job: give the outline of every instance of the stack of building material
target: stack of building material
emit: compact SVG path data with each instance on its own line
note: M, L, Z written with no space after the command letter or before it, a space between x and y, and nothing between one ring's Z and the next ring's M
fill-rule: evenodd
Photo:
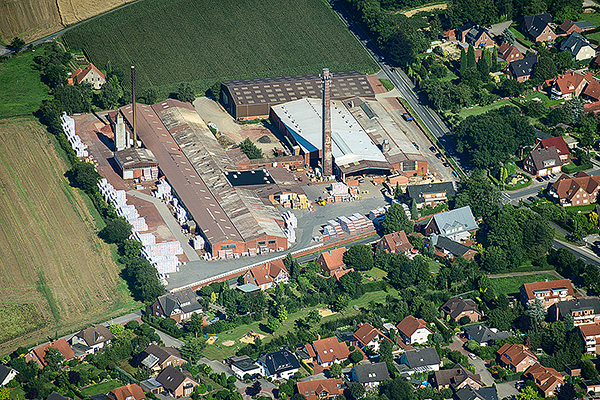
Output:
M204 249L206 243L204 238L202 236L198 235L196 236L195 236L193 240L193 244L194 250L200 250Z
M168 255L178 255L183 254L183 250L179 241L175 240L175 241L156 243L151 245L145 246L142 252L146 254L151 257L154 257Z
M369 231L375 229L374 223L370 220L366 218L362 214L358 213L354 213L350 218L352 219L355 225L356 230L360 233Z
M144 233L134 232L133 237L137 240L141 242L143 246L147 246L152 245L156 243L156 238L153 233L147 232L149 233Z
M345 216L342 216L337 218L343 230L350 235L354 235L356 232L355 226L354 225L354 221L350 220L351 219Z
M162 256L149 257L148 260L158 271L159 275L163 276L169 273L178 272L179 270L178 266L182 264L181 263L178 258L174 255L160 255Z
M282 216L284 222L288 228L297 228L297 217L290 211L286 211Z
M134 232L143 232L148 230L149 228L144 217L136 217L129 215L130 216L126 216L127 221L130 223Z
M128 205L125 191L121 190L115 190L113 186L104 178L99 180L98 185L101 193L107 202L115 207L117 215L124 217L132 226L133 232L140 232L149 230L144 217L140 217L139 214L134 205Z
M89 147L82 142L80 137L76 134L75 129L75 124L74 119L68 116L66 112L61 115L62 127L64 132L71 146L76 153L78 158L84 158L89 156L87 149Z
M163 179L157 184L157 188L153 191L153 195L158 198L163 200L169 202L172 200L172 191L171 187L166 180L167 179Z
M178 199L174 197L173 196L172 201L175 216L180 225L183 225L188 221L186 209L180 205Z

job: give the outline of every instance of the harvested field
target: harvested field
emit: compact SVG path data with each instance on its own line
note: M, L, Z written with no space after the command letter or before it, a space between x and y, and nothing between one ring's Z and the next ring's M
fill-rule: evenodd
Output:
M16 35L28 42L49 35L67 26L95 16L132 0L102 0L98 1L88 0L5 0L0 3L0 40L5 43L9 43Z
M59 335L95 322L100 322L140 306L131 299L124 282L119 276L119 268L111 258L110 248L96 236L96 223L80 192L70 187L64 177L66 165L57 152L53 139L36 120L21 118L0 120L0 257L3 261L0 265L0 309L5 310L0 327L0 355L22 345L32 345L58 333Z
M84 50L90 61L99 66L104 66L109 59L113 66L128 72L130 65L136 64L136 78L141 92L148 87L154 87L163 97L175 91L181 82L189 82L196 93L200 94L222 80L313 73L319 73L324 66L333 71L356 70L367 73L375 73L379 68L325 2L321 0L278 1L274 0L242 0L234 2L215 0L174 0L168 3L161 0L144 0L81 25L65 33L64 37L71 50Z

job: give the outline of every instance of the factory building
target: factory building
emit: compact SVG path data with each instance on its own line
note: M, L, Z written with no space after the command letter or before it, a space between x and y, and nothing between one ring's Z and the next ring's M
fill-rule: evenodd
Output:
M158 179L158 163L154 155L149 149L143 148L128 148L114 153L114 159L120 170L121 176L124 179L138 179L141 181L150 181Z
M303 75L225 81L221 82L221 100L227 111L237 120L248 120L260 118L268 118L270 114L270 107L307 97L314 98L321 98L321 76L317 74ZM357 96L374 98L375 94L366 76L356 71L344 71L342 72L334 72L331 81L331 100L342 100Z
M331 101L331 129L331 144L334 168L334 173L342 179L355 175L364 174L381 174L388 175L394 172L394 168L388 161L381 151L341 101ZM293 144L299 146L301 153L305 158L305 163L315 167L321 163L323 141L322 112L322 101L318 99L304 98L271 107L271 119L281 132L288 137Z
M224 174L238 171L234 163L190 104L172 100L167 100L151 106L137 104L136 113L137 135L146 148L151 150L159 164L161 170L197 225L206 243L206 250L215 258L224 258L286 250L289 246L287 238L281 227L283 223L277 211L273 206L265 205L253 191L232 186ZM132 105L128 105L120 109L128 128L133 125Z

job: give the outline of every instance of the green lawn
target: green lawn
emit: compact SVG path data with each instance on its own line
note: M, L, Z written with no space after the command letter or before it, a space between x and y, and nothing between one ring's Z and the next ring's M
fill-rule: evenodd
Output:
M99 394L105 394L118 387L123 386L122 382L115 380L108 381L88 386L82 389L81 390L82 394L87 397Z
M276 336L284 335L294 328L296 319L303 318L313 309L326 309L327 305L320 305L309 308L288 315L288 318L274 334L270 334L261 330L259 326L266 323L266 319L246 325L236 327L230 331L219 334L217 342L212 345L208 345L203 351L203 355L212 360L222 360L234 354L237 348L241 347L245 344L240 342L241 338L252 330L257 333L264 335L263 341L269 341ZM358 314L359 311L354 308L355 306L362 307L367 305L371 302L383 302L388 295L398 297L398 291L391 289L387 292L383 291L371 292L367 293L358 299L351 300L347 309L342 313L334 313L322 318L322 322L333 320L342 317ZM228 341L235 341L234 345L230 346L224 346L223 343Z
M372 278L375 280L381 280L386 277L387 277L387 272L379 268L375 267L368 271L363 272L365 276Z
M243 0L235 1L205 0L201 2L194 0L144 0L81 25L65 33L64 38L71 50L83 50L90 60L102 70L110 59L112 66L127 71L135 64L137 81L141 92L152 86L163 96L175 91L180 83L188 82L198 95L223 80L317 73L326 67L333 71L357 70L366 73L374 73L380 69L331 8L322 0L279 1L275 0Z
M596 13L590 13L582 14L580 20L583 20L588 21L597 27L600 27L600 13L594 12Z
M459 113L458 113L460 117L465 118L469 116L475 115L479 115L491 110L499 108L503 106L512 104L510 99L501 99L492 104L484 106L475 106L468 108L462 108Z
M490 285L494 290L496 294L512 294L519 293L520 287L525 283L541 281L546 279L551 280L557 280L558 278L554 275L546 273L538 273L540 274L526 275L520 275L511 277L499 278L490 277Z
M522 44L528 47L530 47L534 44L532 42L526 38L523 34L514 27L511 26L509 29L514 35L517 40L518 41Z
M18 116L31 116L34 111L38 110L42 101L51 97L48 93L49 88L40 81L40 72L34 68L33 58L36 54L36 52L27 51L23 53L8 59L0 63L0 119ZM38 47L37 53L42 52L42 47Z

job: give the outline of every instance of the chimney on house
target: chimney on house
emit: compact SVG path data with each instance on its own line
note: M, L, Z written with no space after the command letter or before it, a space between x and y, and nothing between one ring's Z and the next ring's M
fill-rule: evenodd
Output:
M323 176L329 176L333 175L332 166L331 128L330 89L332 75L330 73L328 68L324 68L321 76L322 88L322 164L322 172Z
M136 108L135 83L135 68L132 64L131 68L132 98L132 105L133 135L133 147L136 148L138 147L137 142L137 133L136 112Z

